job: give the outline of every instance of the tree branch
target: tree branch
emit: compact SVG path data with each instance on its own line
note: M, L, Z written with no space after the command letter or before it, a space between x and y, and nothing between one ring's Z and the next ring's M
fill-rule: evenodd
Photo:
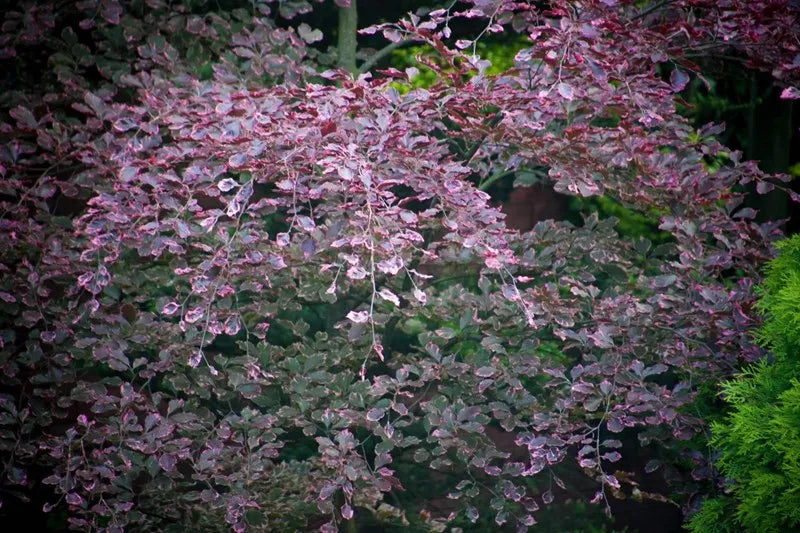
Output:
M678 0L665 0L658 2L636 15L631 18L632 21L644 18L650 14L668 5L676 2Z
M490 132L488 130L471 148L465 155L465 159L466 163L470 162L482 145L488 136ZM488 122L487 127L490 129L496 127L502 120L503 116L501 112L499 112Z
M378 51L371 57L364 62L358 69L358 73L364 73L370 70L374 65L393 51L398 48L419 41L412 39L407 39L390 43Z
M498 181L516 172L515 168L503 172L497 173L488 178L485 182L479 184L478 189L482 191L486 191L492 185Z

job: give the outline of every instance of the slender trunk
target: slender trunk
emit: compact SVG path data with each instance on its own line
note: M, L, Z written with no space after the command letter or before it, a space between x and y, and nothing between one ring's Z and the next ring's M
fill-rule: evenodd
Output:
M350 0L350 5L347 7L339 7L338 32L338 40L337 44L338 54L338 66L355 75L358 71L356 63L358 19L357 14L357 0ZM358 533L358 527L355 519L351 519L345 522L346 533Z
M779 99L774 89L762 102L758 101L760 91L764 90L756 74L751 75L751 106L748 118L748 144L746 151L747 158L758 160L760 170L771 173L787 172L791 161L791 148L793 132L792 101ZM775 220L787 218L790 214L787 194L781 191L775 190L765 195L753 195L749 203L759 211L759 220Z
M357 72L356 59L358 22L356 0L350 0L350 7L339 7L339 13L338 36L338 66L354 74Z

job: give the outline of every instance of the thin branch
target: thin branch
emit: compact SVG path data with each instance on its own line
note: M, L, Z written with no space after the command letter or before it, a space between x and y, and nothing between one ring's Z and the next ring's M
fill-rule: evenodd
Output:
M471 148L465 155L465 162L469 163L475 155L485 141L488 137L490 132L488 130ZM503 117L502 113L498 112L488 123L486 127L490 129L495 127L502 121Z
M358 69L358 73L362 74L369 71L373 67L382 59L398 48L410 44L421 41L414 39L406 39L390 43L378 51L361 65Z
M658 2L649 8L632 17L631 19L632 21L644 18L654 12L668 5L676 2L678 0L663 0Z
M516 172L516 170L512 169L499 173L495 174L490 177L484 182L479 185L478 189L482 191L486 191L492 185L498 181Z

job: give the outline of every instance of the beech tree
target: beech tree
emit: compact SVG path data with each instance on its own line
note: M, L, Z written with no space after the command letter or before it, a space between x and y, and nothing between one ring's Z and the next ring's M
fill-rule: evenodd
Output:
M332 531L405 487L394 465L412 461L448 475L454 512L430 517L431 528L461 515L477 521L479 502L489 499L494 521L525 531L554 496L529 482L542 476L563 487L552 467L574 461L596 482L597 504L638 487L639 472L619 472L619 434L628 429L644 443L679 446L706 426L691 407L699 386L729 378L739 362L762 357L750 334L758 324L753 287L780 231L778 222L756 223L754 209L741 206L748 186L762 194L779 187L796 200L783 175L768 175L715 140L721 124L695 130L675 107L691 78L703 79L702 56L722 54L773 74L787 99L799 97L798 6L785 0L551 1L478 0L451 4L359 31L386 38L388 49L410 42L427 44L434 53L417 58L439 80L428 90L410 87L418 68L375 70L376 60L359 61L353 47L325 53L312 47L322 32L292 20L315 6L302 0L249 2L246 9L208 11L188 2L89 0L72 3L31 3L6 12L0 47L9 71L19 71L19 89L4 96L0 174L1 241L0 432L5 506L43 483L53 490L44 510L65 509L75 529L113 531L169 528L288 531L322 515L321 531ZM507 229L489 194L497 183L526 173L543 176L562 194L604 195L632 210L657 216L670 240L658 246L618 234L614 220L587 216L581 225L546 220L524 234ZM500 32L517 32L530 40L508 71L490 76L476 42ZM288 461L282 452L310 439L317 452L302 462ZM355 5L341 0L340 33L356 28ZM25 79L24 65L47 60L49 78ZM480 32L455 38L451 25L479 20Z

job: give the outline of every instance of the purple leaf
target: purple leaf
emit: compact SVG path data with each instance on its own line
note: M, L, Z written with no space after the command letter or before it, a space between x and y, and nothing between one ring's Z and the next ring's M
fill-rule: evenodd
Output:
M679 92L683 90L686 86L690 80L688 74L681 69L675 68L670 74L670 84L674 92Z

